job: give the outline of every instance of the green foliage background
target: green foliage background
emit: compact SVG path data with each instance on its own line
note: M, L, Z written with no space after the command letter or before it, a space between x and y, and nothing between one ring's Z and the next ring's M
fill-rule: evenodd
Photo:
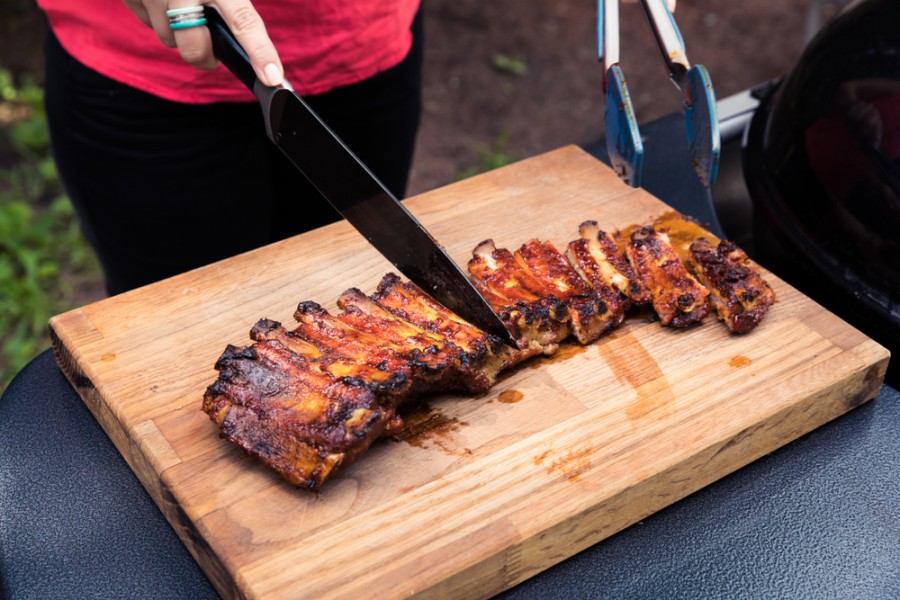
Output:
M32 80L15 81L8 71L0 70L0 114L2 121L0 140L4 160L0 164L0 333L0 393L27 362L50 345L47 322L51 316L74 307L80 290L89 287L97 288L101 277L96 260L80 233L71 203L64 194L50 154L48 133L43 107L43 89Z

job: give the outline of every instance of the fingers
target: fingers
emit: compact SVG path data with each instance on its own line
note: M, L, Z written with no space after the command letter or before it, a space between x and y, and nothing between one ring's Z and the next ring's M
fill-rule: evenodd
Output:
M166 10L209 5L217 9L249 57L258 79L271 87L283 83L283 65L266 31L264 23L250 0L123 0L126 6L144 23L153 28L158 37L166 46L176 47L185 61L200 69L211 69L217 67L218 61L214 55L209 31L204 25L172 30Z
M152 28L163 43L169 47L175 47L175 42L174 37L165 14L166 9L164 3L159 0L123 0L125 5L146 25Z
M215 68L218 62L213 52L211 38L209 31L205 26L190 27L172 30L168 17L166 17L166 27L183 60L198 68L207 70ZM198 6L198 2L194 0L169 0L167 9L178 9ZM161 37L164 43L167 41Z
M138 0L123 0L125 5L147 26L151 26L151 24L148 13L142 2Z
M249 0L216 0L215 4L238 41L247 53L250 59L258 79L267 85L272 86L281 84L283 80L283 67L277 52L268 35L262 20Z

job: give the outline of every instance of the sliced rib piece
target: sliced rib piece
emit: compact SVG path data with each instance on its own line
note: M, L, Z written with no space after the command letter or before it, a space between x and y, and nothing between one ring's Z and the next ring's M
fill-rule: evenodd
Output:
M580 238L569 243L566 254L569 261L579 274L595 288L610 308L621 319L631 305L642 305L650 302L649 294L642 285L634 269L628 262L616 243L605 231L601 230L596 221L585 221L579 227Z
M617 323L616 315L609 310L606 304L592 286L579 276L553 244L547 241L531 240L523 245L513 254L519 265L531 274L540 287L529 290L544 297L552 295L560 299L568 311L570 327L577 340L583 344L591 343Z
M393 409L380 406L374 393L360 382L347 378L336 379L309 367L307 358L293 353L279 342L271 340L240 348L229 345L215 366L220 375L204 394L203 409L220 428L221 435L263 461L291 483L314 489L339 468L349 465L383 432L394 416Z
M746 333L757 326L775 300L775 293L750 262L749 257L737 245L730 241L722 241L715 247L707 239L702 238L691 244L689 266L697 278L710 292L710 302L716 310L719 317L732 333Z
M700 321L708 315L706 300L709 292L694 279L677 257L665 233L657 231L650 227L638 227L632 232L626 251L629 260L637 273L644 288L648 291L653 307L664 326L684 327Z
M335 378L350 377L362 381L374 392L380 396L401 396L410 393L411 381L404 374L381 369L351 359L336 353L324 351L293 333L286 330L279 322L263 318L251 328L250 336L252 340L260 342L268 340L276 340L293 352L308 359L311 366L320 370Z
M444 335L426 330L390 312L354 287L344 292L338 299L337 305L345 311L337 317L342 321L359 330L377 337L409 352L420 352L448 364L441 381L442 388L474 392L485 392L494 381L482 372L479 365L470 360L465 351Z
M439 335L448 340L463 350L463 365L477 369L488 387L494 383L499 371L520 361L521 352L506 345L500 339L477 328L443 306L411 282L404 281L395 273L388 273L382 278L372 299L389 312L421 328Z
M355 327L345 319L333 316L315 302L306 301L299 304L294 316L300 323L293 333L323 351L383 370L401 374L412 382L412 393L419 393L439 388L454 376L454 355L446 350L436 352L434 344L424 342L401 345Z
M484 240L473 251L473 257L468 263L468 269L479 289L507 326L526 355L542 352L549 355L557 350L559 342L568 337L570 332L568 312L563 302L553 294L544 296L531 290L543 287L529 272L520 266L511 251L496 248L493 240Z
M580 238L569 243L566 250L566 258L575 271L592 286L609 310L610 327L616 326L624 320L626 312L633 304L644 304L649 302L649 297L631 266L620 252L616 243L611 237L601 230L595 221L584 221L579 228Z
M427 351L433 354L442 352L451 357L457 355L461 350L441 336L434 334L416 326L390 313L356 288L351 288L342 293L337 300L338 307L345 311L337 317L358 330L378 337L401 348L408 348L412 350Z

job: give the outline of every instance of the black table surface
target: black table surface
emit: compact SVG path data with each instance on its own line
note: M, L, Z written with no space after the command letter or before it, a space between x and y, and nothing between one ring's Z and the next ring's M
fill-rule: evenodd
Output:
M534 577L503 594L509 598L900 598L900 391L885 384L876 399ZM216 598L216 592L47 351L37 357L17 376L0 399L0 597L13 599L98 598ZM663 187L657 177L669 178L668 186L684 183L673 197L657 192L670 205L715 226L703 189L693 183L690 168L663 168L670 157L647 155L647 188ZM644 133L677 131L681 120L663 119ZM677 141L665 146L670 156L678 156Z

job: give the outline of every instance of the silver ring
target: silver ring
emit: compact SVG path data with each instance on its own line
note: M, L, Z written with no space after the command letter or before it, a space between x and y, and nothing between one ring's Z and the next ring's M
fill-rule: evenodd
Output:
M204 7L201 5L197 6L170 9L166 11L166 16L168 17L171 29L174 30L190 28L205 25L207 21L204 14Z

